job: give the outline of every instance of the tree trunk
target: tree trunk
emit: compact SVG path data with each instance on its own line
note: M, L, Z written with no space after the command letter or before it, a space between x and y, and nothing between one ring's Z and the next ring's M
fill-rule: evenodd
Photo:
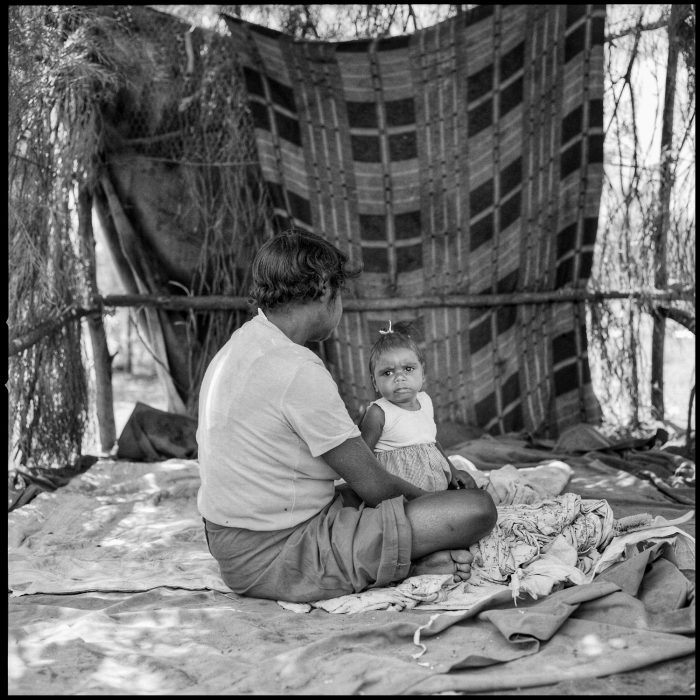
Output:
M116 442L116 431L114 415L112 383L112 358L109 352L102 314L87 317L87 323L92 344L96 383L96 407L101 449L104 453L110 453ZM96 272L95 244L92 226L92 196L85 188L81 188L79 194L79 230L82 254L87 270L87 284L93 301L98 295Z
M672 4L668 29L668 54L661 135L660 184L658 212L654 226L654 257L655 267L654 281L656 289L666 289L668 283L666 261L666 250L670 216L670 198L672 187L672 152L674 107L679 46L678 37L678 27L688 11L688 5ZM651 402L655 417L661 421L664 417L664 380L663 376L664 360L665 315L654 313L653 318L651 365Z

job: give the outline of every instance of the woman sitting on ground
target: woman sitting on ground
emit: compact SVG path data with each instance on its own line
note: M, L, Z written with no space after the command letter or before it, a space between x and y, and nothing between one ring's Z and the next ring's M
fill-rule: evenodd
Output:
M466 549L493 529L497 510L488 492L471 488L430 493L382 469L348 413L330 373L306 344L327 339L338 325L342 312L341 292L345 279L358 273L348 270L348 257L320 236L290 230L269 240L260 248L252 265L252 296L258 305L257 315L236 330L210 363L201 386L197 436L201 486L197 497L210 551L219 564L222 578L236 593L270 599L305 602L335 597L402 580L410 575L452 573L457 581L469 579L473 557ZM336 489L334 482L342 477L346 488Z

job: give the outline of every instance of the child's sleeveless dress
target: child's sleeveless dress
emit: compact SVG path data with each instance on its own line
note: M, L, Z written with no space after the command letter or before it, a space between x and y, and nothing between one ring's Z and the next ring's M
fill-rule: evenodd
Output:
M386 470L427 491L439 491L447 489L451 478L450 468L445 458L436 445L436 429L432 401L427 393L419 391L417 398L420 404L420 410L412 411L400 407L383 398L372 402L383 410L385 419L383 432L374 448L375 455Z

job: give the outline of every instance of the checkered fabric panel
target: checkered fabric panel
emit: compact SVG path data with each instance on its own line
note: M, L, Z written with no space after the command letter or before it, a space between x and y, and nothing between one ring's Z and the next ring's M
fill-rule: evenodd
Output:
M407 297L448 293L510 293L585 286L591 268L602 182L604 5L481 5L459 16L408 36L345 42L298 42L277 32L227 17L233 47L243 67L263 175L270 193L278 230L293 226L317 232L363 263L364 274L347 295L360 298ZM583 304L561 304L403 310L393 313L392 320L411 320L419 330L426 354L428 382L438 420L459 420L498 433L525 430L554 435L572 422L598 422L601 413L590 383ZM346 311L325 358L352 413L374 398L367 366L369 347L391 313Z

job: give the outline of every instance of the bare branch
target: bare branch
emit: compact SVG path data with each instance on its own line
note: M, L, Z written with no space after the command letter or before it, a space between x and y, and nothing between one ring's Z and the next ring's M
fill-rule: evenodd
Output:
M408 4L408 16L404 25L403 30L405 32L407 28L409 19L413 20L414 31L418 31L419 27L418 26L417 19L412 4Z
M685 327L694 334L696 333L695 326L695 315L681 309L659 305L655 310L664 317L672 320Z
M669 18L665 17L653 22L643 25L639 24L626 28L614 34L609 34L605 36L605 42L613 42L618 39L633 34L640 32L651 31L667 27Z

